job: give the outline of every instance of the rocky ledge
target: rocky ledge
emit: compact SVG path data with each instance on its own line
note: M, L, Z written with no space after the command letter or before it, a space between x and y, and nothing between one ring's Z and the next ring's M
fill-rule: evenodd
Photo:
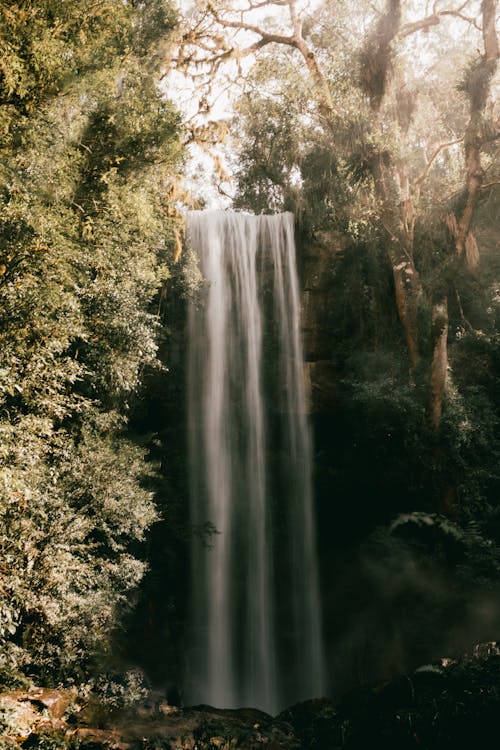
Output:
M500 649L496 643L479 646L473 654L456 661L445 660L421 667L413 672L379 684L357 689L336 703L329 699L316 699L295 705L275 717L254 709L229 710L203 706L182 709L170 706L161 699L118 713L96 712L96 706L81 707L70 692L34 688L0 694L0 750L39 748L45 750L258 750L365 750L372 747L390 750L458 750L462 748L489 747L488 737L500 737Z
M34 688L26 692L18 691L0 694L0 727L3 720L4 729L0 743L0 750L17 747L28 748L62 748L86 750L229 750L235 748L243 750L256 750L261 747L270 750L298 750L301 746L291 724L254 709L218 709L207 705L183 709L171 706L160 700L151 705L141 705L133 710L107 713L102 711L98 726L89 726L88 722L99 713L94 706L74 711L74 695L60 691Z

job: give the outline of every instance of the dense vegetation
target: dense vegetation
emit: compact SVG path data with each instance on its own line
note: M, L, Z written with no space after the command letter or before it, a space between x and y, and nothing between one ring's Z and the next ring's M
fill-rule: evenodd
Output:
M178 114L157 86L175 16L171 5L160 0L147 3L36 0L4 4L0 13L0 237L0 379L1 487L0 516L0 681L8 686L27 679L47 683L85 679L97 653L102 661L146 567L139 542L158 515L146 480L153 470L144 460L144 452L126 435L130 400L145 367L157 364L158 294L168 275L178 231L165 197L181 157Z

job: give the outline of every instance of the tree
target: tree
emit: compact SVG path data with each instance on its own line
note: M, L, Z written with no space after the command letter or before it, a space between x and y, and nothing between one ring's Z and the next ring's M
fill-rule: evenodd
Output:
M166 48L176 21L171 3L157 0L147 3L80 0L70 4L54 0L10 3L0 14L0 238L0 389L2 445L0 451L0 635L4 656L0 666L0 679L7 684L26 676L51 682L85 678L98 651L105 654L146 568L140 548L147 530L159 517L150 490L145 486L152 471L145 463L145 451L133 443L127 429L128 406L146 366L158 367L158 297L173 258L178 222L164 196L176 178L182 156L179 115L159 89Z
M356 214L371 226L369 231L384 247L392 272L395 304L406 345L410 378L425 406L435 451L435 461L439 464L442 418L448 383L449 295L460 306L459 286L463 267L473 274L477 262L477 245L471 226L482 192L483 170L480 153L490 149L499 132L487 100L497 63L498 49L495 26L495 1L445 6L435 2L431 12L419 18L420 7L389 0L381 9L368 5L355 9L351 3L325 3L310 16L293 0L239 4L200 3L196 20L182 36L183 59L210 77L229 59L238 63L248 54L259 54L259 63L249 75L251 95L241 106L247 125L257 116L263 135L256 134L255 147L243 146L244 162L240 173L248 191L251 180L244 176L248 164L263 183L266 178L271 206L304 199L308 187L307 162L314 152L305 144L315 141L322 154L322 167L329 163L330 193L345 232L351 233ZM464 100L452 87L449 76L443 78L445 59L427 42L431 34L453 60L465 55L460 34L464 28L470 37L469 49L483 45L478 58L472 62L461 86L471 104L467 113ZM266 162L257 153L270 154L269 145L277 146L282 136L292 141L294 146L274 151L275 160ZM452 512L453 490L444 481L440 501L442 509ZM265 112L281 109L278 128L259 114L252 96ZM465 153L464 167L452 163L462 140ZM271 186L280 184L289 197L271 194ZM308 71L309 87L300 78L300 65ZM456 200L440 206L447 190ZM296 52L297 64L289 57L279 51ZM280 175L278 153L285 154ZM263 16L264 11L275 12L275 18ZM429 84L424 79L425 68L429 68ZM448 39L439 32L445 23ZM267 202L263 193L257 206ZM281 60L273 69L272 57Z

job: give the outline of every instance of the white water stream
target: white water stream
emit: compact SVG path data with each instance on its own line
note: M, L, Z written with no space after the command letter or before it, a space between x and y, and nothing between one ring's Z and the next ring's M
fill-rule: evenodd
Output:
M188 702L227 707L253 706L274 713L289 703L323 694L323 660L311 478L311 439L306 417L293 215L256 216L224 211L194 211L187 214L188 240L198 256L205 286L201 301L190 305L188 328L188 390L191 521L196 531L214 526L212 535L195 534L192 547L192 585L190 651L188 667Z

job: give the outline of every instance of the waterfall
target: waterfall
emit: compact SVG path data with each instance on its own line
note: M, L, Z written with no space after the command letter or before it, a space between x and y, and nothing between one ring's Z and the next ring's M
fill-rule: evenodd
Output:
M221 707L254 706L272 713L297 700L322 695L323 659L311 482L311 442L305 407L298 287L292 214L258 216L222 211L191 211L186 220L189 243L198 256L204 285L199 299L190 303L188 326L188 399L191 520L193 527L191 625L187 686L189 703L208 703Z

